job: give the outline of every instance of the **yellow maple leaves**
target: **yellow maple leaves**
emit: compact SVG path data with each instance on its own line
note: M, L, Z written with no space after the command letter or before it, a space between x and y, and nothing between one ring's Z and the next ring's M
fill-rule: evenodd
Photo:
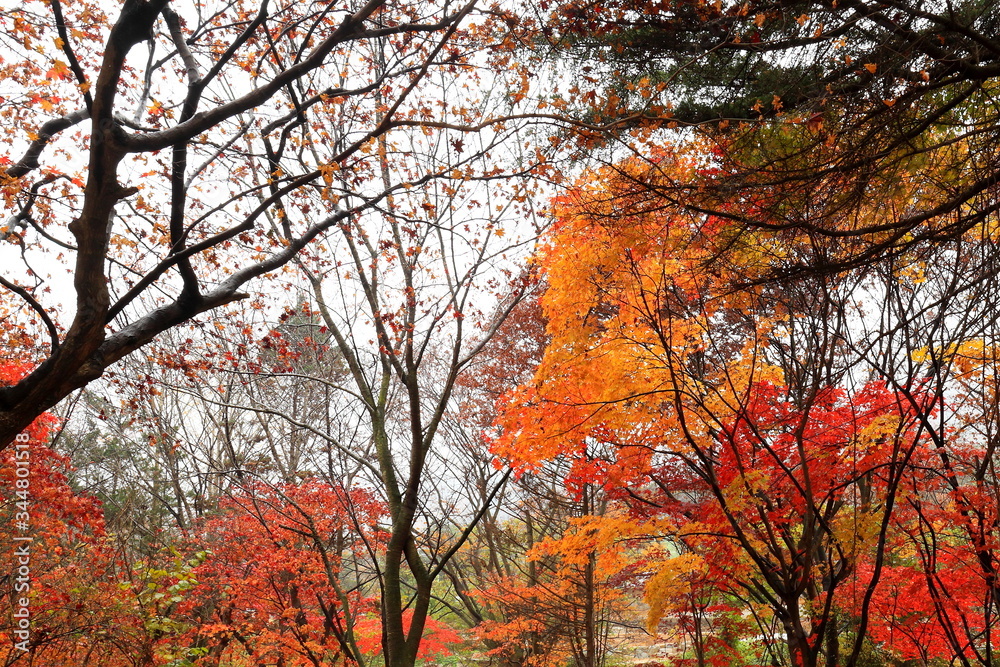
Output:
M625 592L607 584L626 571L649 573L642 598L648 607L648 627L652 634L663 616L686 605L685 597L692 593L692 581L705 573L707 567L702 557L691 552L679 553L680 544L666 536L679 536L683 531L666 519L640 520L622 513L611 512L603 516L588 516L571 520L571 527L562 536L539 543L528 555L534 560L555 556L563 580L569 589L576 585L573 575L589 565L599 576L600 595L606 604L625 597ZM697 525L684 527L696 531Z
M670 612L685 606L684 597L690 594L692 589L691 582L692 575L701 572L705 569L704 559L694 553L683 553L660 561L655 572L647 583L644 594L644 600L648 607L647 616L647 630L651 633L655 633L661 619Z

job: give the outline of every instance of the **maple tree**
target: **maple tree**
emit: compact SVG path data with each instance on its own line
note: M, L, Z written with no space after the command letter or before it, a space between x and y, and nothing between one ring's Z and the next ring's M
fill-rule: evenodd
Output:
M615 629L627 626L631 599L609 583L619 578L623 561L607 536L615 535L606 529L597 538L590 534L592 516L600 514L603 504L599 489L589 488L575 496L564 488L567 466L556 462L511 484L488 518L481 523L476 538L448 573L464 593L463 601L474 621L476 637L484 643L490 656L506 665L560 665L568 661L582 665L602 665L619 645L619 639L612 636ZM562 542L559 538L568 532L577 536Z
M127 0L116 18L91 3L37 2L2 12L4 46L16 57L3 65L11 91L1 100L12 121L5 139L3 194L11 215L4 226L5 242L21 250L22 270L2 278L8 321L25 341L23 362L34 364L31 374L0 390L0 441L5 447L33 418L163 332L198 315L244 298L247 283L287 264L306 247L411 188L460 188L462 183L503 176L498 147L527 121L492 122L509 100L475 98L479 64L490 64L498 86L505 76L521 76L507 49L512 25L500 9L477 10L475 3L399 5L381 0L351 5L246 2L176 6L164 0ZM69 281L38 267L53 262L68 270ZM494 128L479 141L469 135L485 127ZM67 313L56 305L61 298L73 301ZM530 161L516 165L517 173L531 171ZM392 183L381 177L384 168L393 173Z
M348 615L365 630L351 659L366 663L373 644L389 664L411 664L442 639L447 628L435 618L444 604L437 583L509 477L476 453L483 445L475 434L475 448L460 439L465 422L471 435L486 422L469 403L462 408L453 394L461 377L473 374L481 351L496 341L509 313L517 308L529 281L491 263L494 256L519 244L516 233L485 225L478 235L465 220L450 224L450 211L443 206L433 225L417 225L406 193L393 197L393 210L342 227L343 254L305 254L296 264L312 283L312 294L281 315L281 322L259 329L241 317L231 326L209 327L214 344L205 348L181 341L152 346L153 362L134 361L121 386L133 392L130 431L146 432L164 474L160 503L165 499L182 529L250 479L289 484L306 474L335 487L345 483L367 489L385 504L381 541L351 555L351 565L372 608ZM500 304L485 311L475 297L499 293ZM459 497L474 476L482 496ZM369 525L373 518L352 515L353 526ZM414 193L419 212L427 193ZM457 189L447 197L471 196ZM314 515L322 509L312 505L305 514Z
M375 527L385 509L362 490L342 491L315 480L276 487L254 483L235 491L222 501L219 513L202 522L192 543L207 552L202 564L193 570L198 584L180 612L192 619L186 640L216 664L232 664L244 659L258 663L277 660L289 665L316 665L347 659L362 665L360 619L377 607L365 590L345 580L344 562L360 549L382 548Z
M994 280L990 226L977 227L961 239L899 257L873 270L773 284L763 278L799 251L799 239L760 232L750 237L738 222L669 205L646 186L654 178L683 181L706 171L702 141L686 150L661 150L653 167L638 158L595 171L558 202L557 221L539 261L549 288L542 300L552 338L535 379L510 397L498 452L523 466L558 455L572 458L577 484L600 484L647 524L646 531L676 545L650 577L646 596L657 613L692 613L696 587L715 615L748 608L779 626L784 647L767 647L776 660L783 653L792 664L857 664L877 614L899 624L909 613L885 614L883 576L895 581L904 533L921 561L935 607L924 614L940 638L936 655L989 654L989 626L963 618L949 592L964 580L963 594L982 601L970 613L991 617L992 536L982 533L993 511L986 497L993 439L957 437L956 425L989 422L992 374L972 371L991 337ZM939 505L944 499L957 500L967 546L954 549ZM944 562L967 575L942 577ZM976 561L981 569L972 579L987 584L968 588ZM722 665L733 656L714 651ZM698 651L699 665L713 652ZM887 637L884 624L872 636ZM884 215L880 202L871 215Z
M127 582L132 574L105 528L100 504L93 496L73 490L67 480L68 460L48 446L61 425L53 415L43 414L24 431L18 446L3 452L2 489L0 493L0 535L5 545L0 559L4 612L0 623L3 631L0 658L5 665L21 664L29 654L34 664L49 665L94 661L110 665L147 665L153 650L138 604ZM0 365L0 382L15 382L29 369L14 362ZM27 477L16 473L20 468L28 471ZM25 480L27 485L17 485L17 479Z
M491 501L489 497L496 463L484 444L496 438L497 403L503 394L531 377L540 361L549 338L538 300L545 286L529 271L524 296L517 301L484 348L457 378L453 413L447 421L453 457L459 454L475 474L465 493L469 505L488 507L466 544L443 571L461 604L449 604L444 595L440 598L452 614L474 630L475 637L484 643L492 659L507 664L557 664L569 658L583 665L601 661L607 650L607 630L613 618L600 596L605 591L595 579L592 567L565 566L557 556L535 553L535 546L567 530L571 517L597 509L568 494L563 487L563 470L556 464L541 474L525 476L507 483Z
M879 360L882 374L902 379L900 390L904 395L934 397L930 400L912 400L932 448L926 467L934 473L913 475L905 503L897 510L895 534L889 547L893 585L878 602L879 616L874 632L895 654L923 659L946 658L965 664L992 664L997 604L995 534L995 438L993 431L996 392L995 351L995 277L991 266L993 226L984 226L914 267L886 291L891 295L882 308L882 317L892 325L868 354ZM892 597L898 590L920 594Z
M457 185L396 193L378 215L340 226L336 256L304 255L297 265L308 281L315 304L310 308L327 343L342 365L343 381L327 384L341 404L355 415L355 430L342 438L328 432L327 443L386 504L388 516L384 551L369 556L379 585L382 654L388 665L410 665L416 660L425 628L437 603L434 586L508 481L510 472L486 469L473 458L468 466L456 455L466 444L450 440L458 431L448 425L471 417L454 412L458 381L496 337L528 287L527 279L511 271L503 260L536 232L503 225L491 214L497 207L531 218L531 190L518 188L510 198ZM474 478L482 482L482 496L462 505L460 493ZM487 199L490 218L474 220L469 217L481 195ZM396 182L383 161L382 186L394 189ZM387 161L388 143L378 141L375 150ZM436 153L428 148L423 159L433 159ZM456 217L454 211L467 210L465 216Z

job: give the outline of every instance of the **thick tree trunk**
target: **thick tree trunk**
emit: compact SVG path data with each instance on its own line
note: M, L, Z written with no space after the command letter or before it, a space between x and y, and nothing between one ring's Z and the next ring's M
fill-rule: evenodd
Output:
M798 605L794 602L786 606L791 612L791 618L785 621L786 641L792 667L818 667L821 641L812 642L811 639L817 639L803 626L801 617L798 613Z
M825 667L839 667L839 656L840 648L839 633L837 621L837 616L835 613L830 616L826 626L825 639Z

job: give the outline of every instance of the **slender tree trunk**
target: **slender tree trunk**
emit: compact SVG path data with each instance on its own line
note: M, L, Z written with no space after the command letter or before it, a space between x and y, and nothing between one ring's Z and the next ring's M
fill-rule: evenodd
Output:
M693 627L695 651L696 655L697 667L705 667L706 663L706 658L704 630L704 614L697 610L693 615L693 619L694 623Z
M597 643L594 580L594 567L595 555L591 554L585 567L584 579L585 597L584 618L585 640L585 667L597 667Z
M592 551L588 557L584 572L584 624L585 642L584 667L597 667L597 641L595 603L595 591L594 572L596 556ZM583 492L583 515L590 515L592 511L589 485L585 486Z

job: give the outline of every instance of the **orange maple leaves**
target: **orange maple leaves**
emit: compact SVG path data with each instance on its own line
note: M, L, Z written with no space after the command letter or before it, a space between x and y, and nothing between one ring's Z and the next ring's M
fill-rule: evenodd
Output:
M596 485L629 510L633 523L620 523L618 539L634 546L627 553L637 573L645 572L652 627L666 614L694 619L708 606L741 600L745 607L784 618L786 650L801 664L817 664L826 630L840 613L869 614L852 603L877 589L882 565L878 555L904 517L892 513L904 479L915 479L934 462L924 421L940 409L923 379L901 386L893 378L858 380L860 361L851 362L844 315L823 299L840 287L835 279L782 288L768 284L769 272L799 252L795 235L749 230L731 218L700 213L696 202L675 202L676 183L725 178L724 157L694 144L596 170L556 203L557 220L537 261L549 288L541 300L552 340L532 382L505 397L504 431L495 452L525 470L555 456L572 460L568 486ZM641 548L636 531L658 546L655 555ZM569 550L576 539L570 532L561 543Z

